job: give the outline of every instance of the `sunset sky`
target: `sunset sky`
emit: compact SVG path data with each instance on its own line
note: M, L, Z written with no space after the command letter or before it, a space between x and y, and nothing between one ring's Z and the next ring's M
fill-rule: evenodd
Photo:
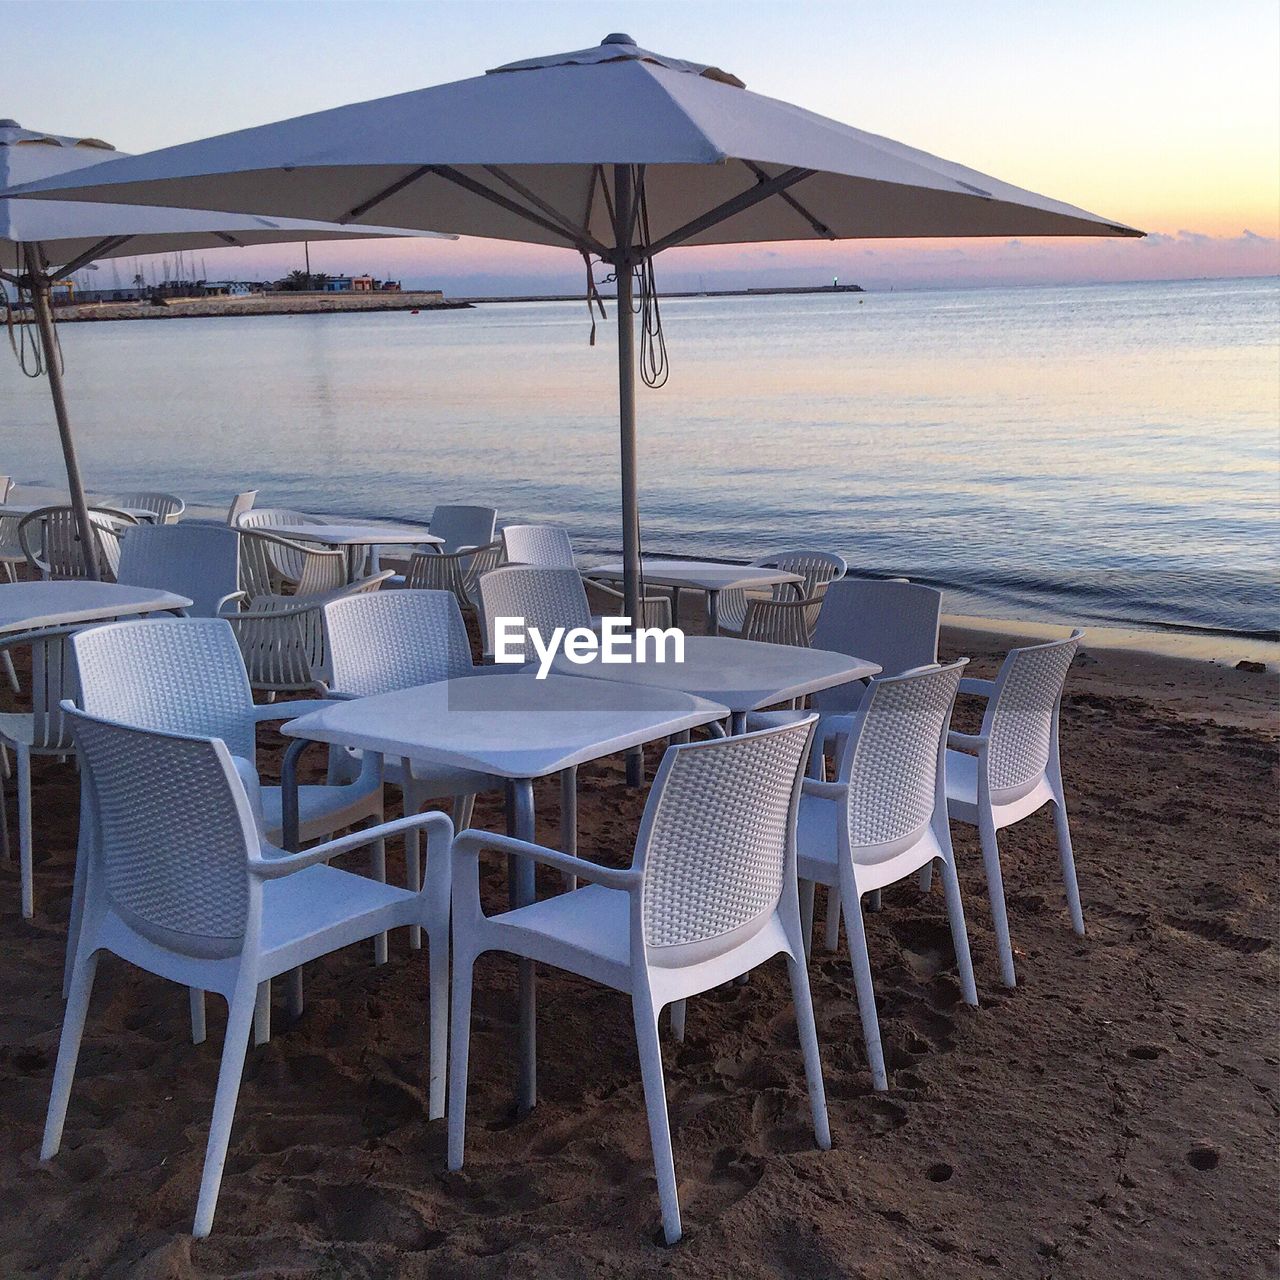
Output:
M468 76L513 59L588 46L617 29L656 51L724 66L755 90L930 151L1153 233L1144 241L856 242L674 251L660 261L660 282L670 288L823 282L836 275L874 287L1256 275L1280 272L1280 7L1272 0L1166 0L934 3L664 2L411 0L394 3L239 2L137 3L26 1L3 6L4 74L0 110L30 128L99 136L134 152ZM315 269L392 275L459 293L578 288L581 268L574 254L465 240L317 246L311 256ZM276 249L204 254L209 275L255 277L299 266L300 251Z

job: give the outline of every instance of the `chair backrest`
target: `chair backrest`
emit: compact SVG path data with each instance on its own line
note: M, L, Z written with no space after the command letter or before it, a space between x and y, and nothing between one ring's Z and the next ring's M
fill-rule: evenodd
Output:
M883 675L894 675L936 662L942 598L940 590L908 582L845 578L831 583L825 593L813 635L813 647L865 658L880 665Z
M176 523L185 510L185 502L174 495L161 492L147 491L139 491L116 496L106 505L152 512L160 523Z
M337 589L346 583L347 563L345 554L338 550L293 541L274 534L267 528L253 529L241 522L236 528L240 538L241 589L250 597L278 593L281 587L290 587L297 596L313 596Z
M134 586L171 591L191 599L190 615L200 617L216 617L220 601L239 590L239 558L240 536L236 530L216 525L201 525L189 522L175 525L139 526L129 530L123 541L116 577L118 582Z
M89 576L88 563L81 542L75 512L71 506L57 505L38 509L24 516L18 527L19 543L29 562L49 580L81 579ZM120 553L120 529L136 525L136 521L125 513L108 508L89 507L90 522L94 527L98 573L104 580L114 580Z
M1056 720L1066 677L1085 632L1077 628L1067 639L1009 650L997 676L984 720L983 732L989 735L988 760L988 784L993 792L1022 787L1038 781L1048 765L1056 743Z
M324 605L322 613L331 689L344 695L367 696L471 674L473 667L467 631L457 601L450 591L404 589L346 597Z
M241 528L262 528L269 529L276 526L320 523L318 518L296 510L281 508L262 508L250 507L236 515L236 525Z
M258 491L255 489L241 492L235 495L229 505L226 522L229 526L236 526L240 516L253 508Z
M503 543L498 539L471 551L459 552L417 551L412 555L405 573L405 588L417 589L448 590L455 595L461 608L479 609L479 578L496 568L502 563Z
M171 617L112 623L80 630L70 640L79 679L79 706L92 716L158 731L222 739L233 756L255 759L255 731L252 695L241 654L227 620Z
M506 560L513 565L529 565L551 568L572 568L576 566L571 542L567 531L556 525L510 525L501 530Z
M251 851L259 847L253 814L242 782L224 743L208 737L162 732L69 710L68 717L88 783L86 796L94 814L96 837L92 846L93 867L85 889L91 896L102 894L126 925L160 947L189 956L212 957L234 955L241 949L252 906L248 864Z
M574 628L591 626L591 614L584 585L577 569L511 565L494 570L480 577L479 586L486 653L493 653L497 618L523 618L525 629L536 628L548 639L555 627ZM532 645L525 644L526 659L532 661L535 655Z
M810 647L812 634L821 605L819 600L800 601L750 598L747 602L740 638L759 642L806 647Z
M433 535L444 540L440 549L447 554L464 547L482 547L495 541L497 511L491 507L475 505L446 504L435 506L430 523L430 530Z
M643 870L641 910L643 937L649 961L694 962L712 957L741 942L767 923L788 880L795 884L795 818L815 715L796 722L738 736L668 747L646 803L633 865Z
M967 658L950 664L873 680L864 695L841 759L839 778L848 785L846 815L849 844L854 849L874 847L886 856L913 843L936 816L945 825L946 809L943 756L952 709Z
M801 575L805 578L801 590L803 598L812 598L821 594L830 583L843 578L847 571L847 563L843 558L832 552L816 549L793 549L771 554L754 561L755 565L780 569ZM779 598L791 598L790 593Z

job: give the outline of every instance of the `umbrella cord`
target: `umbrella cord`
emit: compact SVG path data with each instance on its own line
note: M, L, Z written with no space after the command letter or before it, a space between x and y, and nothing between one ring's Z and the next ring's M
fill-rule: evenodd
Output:
M33 296L28 296L25 307L23 301L24 293L30 295L32 290L18 285L16 301L11 299L7 291L3 291L5 306L5 325L10 346L23 374L31 379L43 376L46 371L44 352L37 336ZM61 348L55 323L55 354L60 372L64 369ZM30 318L26 319L18 317L19 310L28 311Z
M639 185L639 227L641 242L646 251L634 270L638 300L633 306L636 314L640 317L640 362L642 381L654 390L663 387L668 380L670 369L661 316L652 254L647 251L651 241L645 188L642 181Z

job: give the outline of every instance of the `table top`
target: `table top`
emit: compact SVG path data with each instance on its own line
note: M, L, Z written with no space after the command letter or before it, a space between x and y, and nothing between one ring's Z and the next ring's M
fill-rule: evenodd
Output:
M620 682L631 686L677 690L721 704L736 712L747 712L878 674L882 668L873 662L832 651L766 643L721 636L685 636L684 662L602 664L598 656L586 663L574 664L561 651L551 664L552 673Z
M193 604L189 598L166 591L83 580L37 581L0 584L0 635L39 628L100 621L123 616L185 608Z
M740 588L804 582L803 576L788 571L760 566L739 565L708 561L692 561L669 559L644 559L641 572L647 586L685 587L707 591L718 591ZM612 562L584 570L583 577L619 581L624 578L624 567L621 562Z
M355 521L343 522L269 526L258 531L298 541L316 542L329 546L397 545L402 544L439 544L444 540L431 534L426 527L406 524L382 524Z
M286 723L280 731L287 735L378 752L384 755L438 763L512 779L540 777L726 717L728 708L677 691L629 686L616 682L552 675L543 680L518 672L481 671L474 675L337 704Z

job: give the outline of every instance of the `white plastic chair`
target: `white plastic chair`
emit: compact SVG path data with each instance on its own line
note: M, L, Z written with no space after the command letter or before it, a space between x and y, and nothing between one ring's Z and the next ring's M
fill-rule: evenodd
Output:
M105 506L152 512L157 524L174 524L178 523L186 508L185 502L174 495L160 492L141 491L118 496L108 501Z
M410 559L404 577L403 586L410 589L445 590L452 592L461 610L479 611L479 578L498 567L502 560L504 544L498 539L476 547L452 552L416 551Z
M529 565L547 568L574 568L576 563L568 532L557 525L508 525L502 531L506 562L513 565Z
M241 492L235 495L229 504L226 522L231 527L237 527L241 515L253 508L259 490L254 489Z
M234 630L252 689L270 694L312 691L329 683L329 668L324 638L322 610L330 601L377 591L392 575L389 571L312 596L260 594L247 600L241 608L221 614Z
M367 697L396 690L471 675L474 670L466 628L455 599L450 592L408 589L345 597L326 603L321 612L329 669L329 696L344 698ZM418 812L430 799L453 797L455 823L461 828L469 825L475 795L502 785L490 775L430 762L386 758L383 763L383 781L401 787L405 815ZM406 838L407 885L415 888L420 882L420 855L416 832ZM411 930L411 947L420 946L419 931Z
M448 554L462 550L483 547L495 541L497 513L495 508L478 505L454 504L441 504L434 508L429 525L432 535L444 539L439 549L443 553Z
M17 582L17 568L28 563L27 557L18 539L18 529L22 519L22 515L5 515L0 511L0 569L9 583ZM11 688L15 693L20 691L20 685L10 652L6 649L0 652L0 661Z
M988 701L979 734L950 733L947 757L947 792L951 818L979 828L1002 980L1010 988L1016 981L996 832L1052 804L1063 880L1072 926L1081 937L1085 933L1062 780L1059 738L1060 702L1067 674L1085 633L1077 628L1066 640L1009 650L995 680L964 679L959 692L983 697Z
M836 782L806 778L799 816L797 846L806 951L812 931L814 885L818 883L840 890L868 1062L876 1090L888 1089L860 898L938 863L943 883L963 998L970 1006L978 1003L949 828L944 760L948 722L967 658L950 665L871 681L845 743Z
M193 602L187 612L192 616L213 617L240 594L240 535L235 530L215 525L187 524L140 526L130 530L124 539L116 577L118 582L139 587L165 590L188 597Z
M0 637L0 651L7 660L12 649L29 646L31 667L30 712L0 712L0 748L12 749L16 758L16 782L18 798L21 909L24 919L34 916L33 839L31 772L31 756L65 757L72 752L72 740L60 706L64 699L75 696L77 686L74 663L67 648L67 639L74 627L57 627ZM7 816L1 815L6 853L8 848ZM4 809L3 784L0 780L0 810ZM7 758L3 763L3 776L8 776Z
M273 535L270 544L264 542L272 585L266 588L260 583L246 584L246 592L251 595L267 590L279 592L286 586L302 594L327 589L325 585L317 585L309 579L305 586L300 585L308 564L315 565L317 561L308 559L310 554L317 552L334 557L345 574L346 558L342 551L299 542ZM236 518L235 527L244 531L259 531L270 534L272 528L323 523L318 517L290 509L255 507L240 513Z
M594 626L582 577L575 568L536 567L520 564L501 567L482 576L479 581L485 655L493 655L497 621L499 617L524 619L526 631L535 627L547 638L557 626L569 629ZM526 660L532 661L536 655L530 643L525 648Z
M15 486L12 477L5 475L0 475L0 504L6 503Z
M740 638L759 642L804 647L811 647L813 632L822 603L821 599L781 600L761 598L749 598L740 633Z
M40 1158L54 1158L60 1146L99 953L109 951L135 966L190 988L215 991L228 1000L229 1012L193 1231L200 1238L212 1230L251 1025L261 992L273 977L394 927L424 925L430 937L430 1115L442 1113L447 1022L448 850L453 827L443 814L422 815L362 831L290 856L263 840L255 817L253 769L234 760L226 744L211 736L168 733L123 725L68 710L84 767L97 837L85 871L83 919L74 951L72 975ZM427 830L433 874L421 893L398 888L325 865L341 853L410 830Z
M22 518L17 529L19 543L29 563L47 580L83 579L89 576L87 559L82 546L74 509L69 506L51 506L35 510ZM97 569L102 580L114 581L120 555L120 532L125 528L136 526L138 522L127 513L106 507L91 507L88 512L96 540Z
M779 601L820 599L830 583L844 577L847 571L846 561L836 553L815 549L796 549L776 553L751 561L753 566L779 569L801 575L804 580L802 584L781 584L770 589L767 598ZM718 619L721 632L742 632L751 595L743 589L735 588L719 593Z
M662 1008L731 981L781 952L787 960L817 1145L826 1149L830 1139L816 1033L803 951L795 874L795 820L802 772L814 718L736 737L671 747L666 752L649 796L630 869L613 869L515 838L465 831L454 842L452 1017L447 1162L452 1171L463 1165L473 966L479 954L497 950L563 969L630 995L666 1241L679 1240L681 1225L658 1028ZM496 915L484 916L479 893L479 854L486 849L535 860L589 885Z
M247 597L290 594L303 597L334 590L346 584L348 569L345 553L341 550L295 541L262 529L245 528L242 524L237 526L241 539L241 589Z

